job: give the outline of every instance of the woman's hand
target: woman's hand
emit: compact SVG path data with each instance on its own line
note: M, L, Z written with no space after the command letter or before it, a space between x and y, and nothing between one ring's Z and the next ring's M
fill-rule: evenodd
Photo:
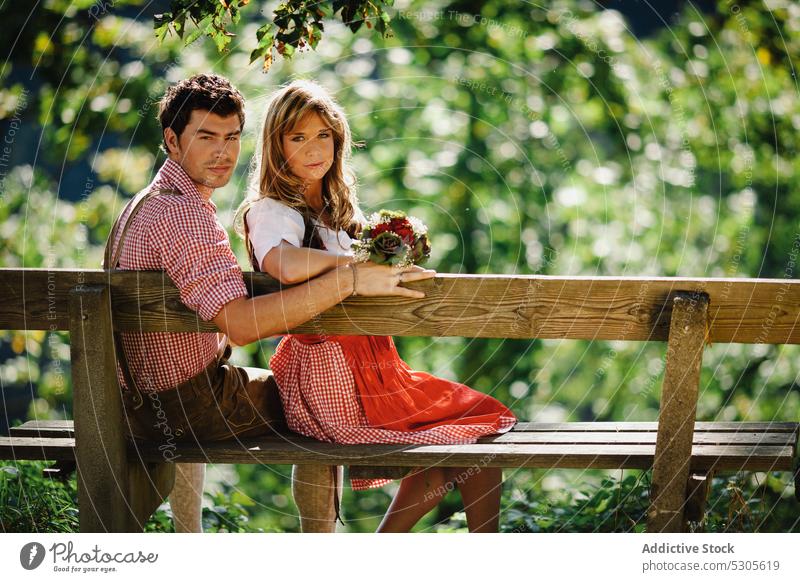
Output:
M348 267L355 270L355 282L354 295L373 296L401 296L420 299L425 297L425 293L399 286L400 284L432 278L436 275L436 271L420 267L415 265L404 267L381 265L371 262L353 263Z

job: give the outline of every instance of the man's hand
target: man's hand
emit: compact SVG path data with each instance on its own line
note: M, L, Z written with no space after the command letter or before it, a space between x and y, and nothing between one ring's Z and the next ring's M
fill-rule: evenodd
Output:
M275 293L249 298L241 297L226 304L212 321L237 345L244 345L262 338L281 334L300 325L352 295L355 271L356 294L367 296L399 296L418 299L426 297L423 292L401 287L400 284L434 277L437 272L416 266L404 267L393 267L368 263L352 263L338 267L303 284Z
M399 286L400 284L432 278L436 275L436 271L417 266L399 267L378 264L371 262L364 263L353 263L347 268L356 269L356 287L353 294L367 296L402 296L412 298L425 298L425 293Z

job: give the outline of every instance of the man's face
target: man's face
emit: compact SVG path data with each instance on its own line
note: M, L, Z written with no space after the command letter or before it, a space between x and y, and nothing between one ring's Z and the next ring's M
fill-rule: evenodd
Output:
M224 186L229 181L239 156L241 131L239 117L235 114L225 117L203 110L193 110L189 122L179 138L171 128L165 129L165 137L169 151L169 157L180 164L202 193L210 197L214 189Z

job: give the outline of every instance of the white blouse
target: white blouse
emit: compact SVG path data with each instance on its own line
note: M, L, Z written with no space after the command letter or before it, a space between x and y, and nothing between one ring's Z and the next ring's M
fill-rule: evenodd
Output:
M300 212L276 200L269 198L262 198L251 206L246 216L250 242L252 244L256 260L260 266L266 254L284 240L297 247L302 247L305 230L303 218ZM339 255L352 255L351 246L354 240L343 230L334 231L315 220L320 238L327 251Z

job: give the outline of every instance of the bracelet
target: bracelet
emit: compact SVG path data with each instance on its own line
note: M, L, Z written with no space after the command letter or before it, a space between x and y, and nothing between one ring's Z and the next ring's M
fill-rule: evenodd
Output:
M353 276L353 290L351 294L351 296L357 296L357 283L358 279L357 275L357 271L355 263L349 263L349 266L352 272Z

